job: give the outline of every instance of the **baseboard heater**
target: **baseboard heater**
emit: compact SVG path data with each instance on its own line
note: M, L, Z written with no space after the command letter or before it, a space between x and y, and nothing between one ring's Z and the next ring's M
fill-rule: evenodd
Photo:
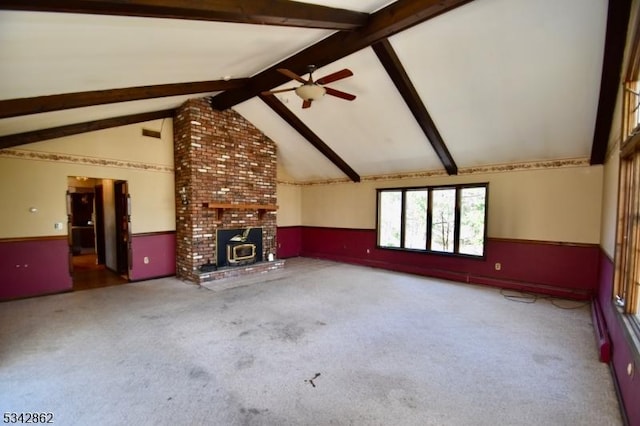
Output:
M604 363L609 363L611 356L611 346L603 314L599 303L597 299L593 299L592 305L592 320L599 353L599 360Z

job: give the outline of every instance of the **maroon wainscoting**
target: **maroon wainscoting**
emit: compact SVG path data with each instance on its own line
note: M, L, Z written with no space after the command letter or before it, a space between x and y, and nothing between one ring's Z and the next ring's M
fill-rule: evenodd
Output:
M277 243L277 257L282 259L299 256L301 251L302 239L302 226L290 226L288 227L278 227L276 235Z
M596 293L599 249L597 245L579 245L519 240L488 239L485 259L478 259L376 248L376 230L311 227L301 227L301 256L322 258L459 281L508 288L532 291L557 296L587 299ZM502 270L497 271L494 265L499 262Z
M621 399L625 410L629 425L640 425L640 375L638 371L640 364L635 362L635 372L631 377L627 373L627 365L634 362L631 344L626 335L620 316L612 302L614 269L613 262L602 249L600 253L599 286L597 301L604 316L611 344L611 366L616 379Z
M175 231L163 232L140 234L134 234L132 238L132 267L130 271L130 280L136 281L175 275L176 267L176 246ZM145 264L145 257L147 261Z
M0 240L0 300L4 300L69 291L72 287L72 281L69 271L69 250L67 241L66 237L48 237Z

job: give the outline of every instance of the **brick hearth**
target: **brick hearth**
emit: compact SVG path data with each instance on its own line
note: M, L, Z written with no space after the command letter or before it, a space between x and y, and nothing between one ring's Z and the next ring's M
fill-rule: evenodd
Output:
M199 268L208 261L215 262L216 244L216 229L263 227L263 260L276 253L276 144L233 110L217 111L211 108L207 98L189 100L178 109L174 122L174 149L176 216L176 277L197 283L212 279L211 273L201 274ZM284 264L276 262L265 269ZM264 267L259 267L248 270L261 271Z
M199 274L200 283L205 282L214 281L229 278L264 273L280 269L284 266L284 260L279 259L279 260L260 262L254 264L235 267L227 267L214 271Z

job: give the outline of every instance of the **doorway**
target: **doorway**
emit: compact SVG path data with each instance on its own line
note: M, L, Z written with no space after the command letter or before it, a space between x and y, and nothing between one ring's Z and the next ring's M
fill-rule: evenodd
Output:
M129 282L130 223L128 186L126 181L118 181L110 179L83 177L68 177L67 201L69 254L69 268L72 278L73 290L83 290L123 284Z

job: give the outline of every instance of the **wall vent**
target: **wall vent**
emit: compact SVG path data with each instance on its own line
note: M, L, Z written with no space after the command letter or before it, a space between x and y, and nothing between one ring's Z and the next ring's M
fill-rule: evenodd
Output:
M142 128L142 135L144 136L151 137L159 139L161 139L161 132L159 131Z

